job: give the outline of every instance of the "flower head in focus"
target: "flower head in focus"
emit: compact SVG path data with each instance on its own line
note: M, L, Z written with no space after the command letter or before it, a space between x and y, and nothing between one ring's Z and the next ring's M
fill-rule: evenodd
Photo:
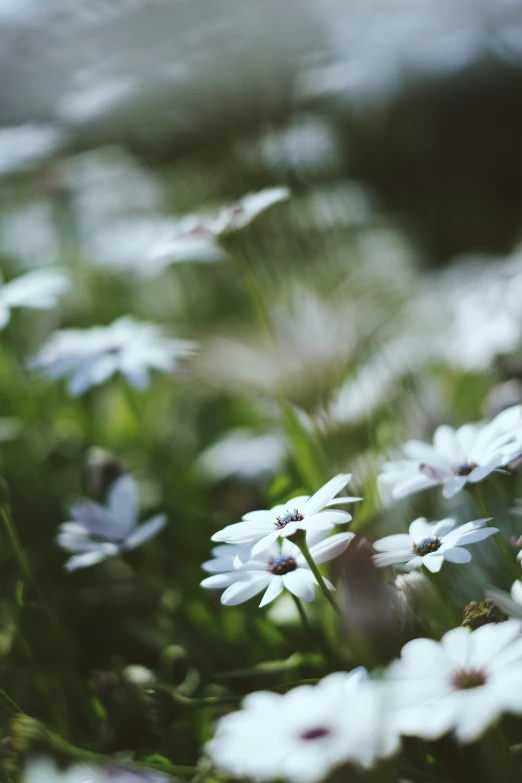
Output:
M59 297L66 292L69 286L69 281L67 275L62 270L49 268L30 272L22 275L0 286L0 328L4 327L9 321L11 308L22 307L33 309L50 309L55 306Z
M68 391L73 396L79 396L93 386L102 384L117 372L121 373L134 388L142 390L149 385L149 369L171 372L175 370L178 359L191 354L195 345L189 341L163 337L157 325L137 322L130 317L123 317L107 326L99 326L86 329L66 329L55 331L29 364L32 369L39 370L51 379L60 379L69 375Z
M381 482L392 487L392 497L400 498L432 486L442 485L444 497L453 497L469 482L474 483L481 481L491 473L511 463L522 452L522 409L519 404L503 411L489 423L464 425L456 430L446 425L439 426L435 432L432 444L414 440L407 442L403 448L406 458L389 462L384 465L384 471L379 477Z
M336 497L337 493L349 482L352 474L339 474L328 482L312 496L298 496L283 504L276 505L272 509L252 511L244 515L241 522L229 525L212 536L211 541L244 545L238 557L239 561L244 562L249 559L267 551L279 538L286 538L293 535L298 529L313 530L329 530L339 524L345 524L353 518L348 512L328 509L328 507L344 503L350 503L361 499L353 497Z
M382 697L381 688L367 678L365 670L361 668L348 673L333 673L314 686L305 685L295 688L284 695L271 692L257 692L245 697L241 710L227 715L218 722L215 736L207 746L207 752L216 766L238 777L264 781L283 778L294 783L315 783L323 779L337 766L350 762L366 768L372 767L378 759L392 755L399 747L399 737Z
M206 588L219 589L226 588L221 598L221 603L229 606L242 603L265 589L260 606L265 606L279 596L285 588L298 598L308 602L314 601L316 580L299 549L286 538L271 545L269 549L236 568L237 556L242 548L235 545L220 545L213 550L214 559L203 564L203 568L213 574L202 581L201 585ZM340 533L327 538L328 531L318 530L308 535L307 540L311 555L316 564L326 562L342 554L354 536L353 532ZM334 586L327 582L328 587L333 590Z
M138 487L136 482L130 475L124 475L115 480L109 491L106 507L90 500L80 501L69 508L72 520L61 525L57 540L59 546L66 551L77 553L66 562L65 567L69 571L94 565L108 558L140 546L160 531L166 523L166 516L162 514L157 515L138 526L139 504Z
M504 713L522 715L522 623L515 619L497 624L486 624L472 632L461 627L450 630L439 642L423 638L408 642L402 649L401 658L390 666L387 677L390 701L394 706L396 727L403 734L434 740L453 730L460 742L472 742L478 739L490 725Z
M454 519L444 519L435 523L430 523L424 518L418 518L410 525L408 534L393 534L376 541L373 546L379 552L374 557L375 564L380 567L399 565L407 570L419 568L423 565L431 572L436 573L441 569L444 560L454 563L468 563L471 559L471 555L463 545L479 542L499 531L495 527L484 527L488 519L483 519L472 521L455 528L456 523Z

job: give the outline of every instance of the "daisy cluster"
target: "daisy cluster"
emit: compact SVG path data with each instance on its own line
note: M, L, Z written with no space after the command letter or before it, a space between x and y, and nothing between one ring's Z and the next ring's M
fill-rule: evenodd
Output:
M332 673L312 684L299 685L283 694L271 691L255 692L244 699L241 710L222 717L207 748L208 757L220 768L237 777L265 781L283 778L296 783L317 783L339 767L368 769L399 755L406 736L436 741L447 735L464 745L478 741L503 715L522 716L522 590L520 578L512 585L511 596L499 590L489 590L485 597L497 607L496 622L480 622L474 627L452 627L439 638L416 638L404 644L400 656L383 670L372 672L362 667ZM214 533L213 559L203 564L203 569L212 574L201 583L206 588L223 590L220 603L231 607L264 591L260 606L268 604L287 589L296 600L313 601L318 584L328 592L335 586L320 573L318 566L343 554L354 537L350 532L333 532L334 528L352 521L349 512L331 508L362 499L337 495L352 477L341 473L312 496L300 496L267 510L248 512L241 521ZM472 488L493 473L505 473L516 467L522 453L522 407L517 405L503 411L489 422L462 426L456 430L446 425L437 428L432 444L412 440L404 446L405 457L386 463L378 481L397 499L428 488L441 487L444 498L451 498L466 487ZM394 605L413 614L413 598L426 588L415 572L424 567L433 581L430 598L440 586L438 573L445 563L468 564L473 556L467 547L501 534L489 516L459 524L454 517L432 522L420 517L411 523L407 533L396 532L373 542L375 567L394 567L407 572L393 581Z

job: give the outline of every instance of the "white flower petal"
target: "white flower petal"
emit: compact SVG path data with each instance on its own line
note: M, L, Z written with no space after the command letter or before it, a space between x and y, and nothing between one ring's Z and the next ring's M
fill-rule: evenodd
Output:
M128 550L136 548L157 534L164 526L167 520L166 516L162 514L159 514L137 527L127 538L121 548Z
M310 552L316 564L320 564L333 559L341 555L346 549L351 540L355 537L353 533L346 532L334 535L319 543L310 548Z
M423 563L430 572L435 573L439 572L441 570L444 560L444 556L438 552L432 552L427 555L423 556Z
M96 551L87 552L73 556L65 564L66 570L70 572L83 568L98 564L109 557L116 555L118 551L117 547L114 547L114 550L103 549L101 548Z
M373 543L373 548L378 552L393 552L398 550L401 551L411 551L412 546L411 537L407 534L393 534L380 539Z
M214 574L211 576L207 577L200 582L200 585L206 589L223 589L228 587L241 578L241 573L237 571L235 572L230 572L219 574Z
M409 535L415 543L419 543L425 539L433 536L433 524L428 522L425 518L418 518L411 523L409 527Z
M454 547L444 551L444 559L450 562L455 563L459 563L461 564L470 562L472 558L471 553L467 550L463 548L458 547Z
M440 537L438 538L442 538L445 536L455 527L456 523L455 519L450 518L446 518L436 523L432 529L431 535Z
M233 606L245 602L263 590L271 581L271 575L267 572L240 580L234 583L227 588L221 597L221 603L227 606Z
M522 631L522 624L517 620L511 620L497 624L486 624L479 628L473 635L473 640L469 660L469 666L483 667L490 662L494 665L495 659L501 652L506 647L519 637Z
M468 480L468 476L457 476L445 482L443 486L443 496L446 498L450 498L457 494L464 487Z
M284 585L287 589L299 598L305 601L310 602L314 600L315 596L315 580L311 572L306 569L297 568L297 570L284 575L282 578Z
M310 515L319 512L327 503L331 502L338 493L351 479L351 474L339 474L329 481L310 498L305 505L305 515Z
M435 449L450 463L464 463L466 460L466 455L461 446L455 430L451 427L447 425L441 425L436 430L434 434L433 441Z
M283 578L279 576L274 576L268 586L259 605L261 607L265 606L271 602L280 595L284 588L283 582Z
M458 668L465 669L469 666L473 642L471 641L472 634L467 628L459 627L448 631L442 639L441 644L447 655L452 659Z
M126 536L133 528L137 522L139 510L139 501L138 486L135 480L130 475L126 474L116 479L113 483L108 494L107 504L110 514L119 522L121 530L122 537Z

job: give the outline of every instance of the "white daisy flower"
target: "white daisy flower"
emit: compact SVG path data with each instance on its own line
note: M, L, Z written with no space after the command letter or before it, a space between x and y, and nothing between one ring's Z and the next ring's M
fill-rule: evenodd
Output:
M198 460L198 466L204 475L215 480L220 480L230 477L247 480L274 473L279 469L288 449L286 441L280 434L270 433L260 433L244 428L238 428L228 432L225 436L212 445L203 452Z
M361 668L349 673L333 673L314 686L306 685L300 686L283 695L271 692L256 692L243 699L242 709L219 719L215 736L207 746L207 752L216 766L240 778L248 778L258 781L268 781L282 778L297 783L315 783L325 778L335 768L350 761L366 768L373 766L378 758L391 756L399 747L398 733L384 707L381 689L367 679L366 671Z
M503 591L493 588L486 591L486 597L492 600L498 608L510 617L516 618L522 620L522 579L516 579L512 585L509 594Z
M67 275L62 270L49 268L30 272L22 275L1 286L0 291L0 328L4 327L9 321L11 308L20 307L35 309L50 309L55 306L59 297L66 292L69 286L69 281Z
M69 571L94 565L108 558L140 546L160 531L166 523L166 516L162 514L156 515L138 526L139 506L138 485L130 475L123 475L112 484L108 494L107 505L103 506L91 500L80 501L69 508L72 520L61 525L57 540L58 545L66 551L78 553L66 562L65 567Z
M351 474L338 474L312 496L299 496L289 500L286 504L279 504L268 510L258 510L246 513L242 521L228 526L211 536L212 541L245 545L238 559L244 561L266 551L281 537L285 538L292 535L299 529L311 530L315 528L329 530L335 526L349 522L352 518L348 512L336 510L325 510L330 506L342 503L350 503L361 499L354 497L335 497L340 490L351 480Z
M103 383L119 371L134 388L142 390L149 385L149 369L171 372L175 370L178 359L193 352L194 344L188 341L163 337L156 324L135 322L131 317L123 317L107 326L98 326L85 329L65 329L54 332L30 363L30 368L42 371L48 378L57 379L69 376L68 391L73 396L79 396L93 386Z
M26 764L22 777L22 783L168 783L173 780L170 776L150 770L133 770L117 766L102 767L84 763L73 764L64 769L59 769L52 759L44 757L32 757Z
M203 564L203 569L213 574L202 581L201 586L211 589L226 588L221 598L221 603L228 606L236 605L248 600L263 590L266 590L259 606L265 606L281 594L285 588L302 600L309 602L314 600L317 582L298 547L286 539L273 543L268 550L242 565L235 567L236 559L241 550L240 546L224 544L213 549L214 559ZM354 536L354 533L340 533L327 538L328 531L320 530L309 535L308 540L311 556L317 565L337 557L343 553ZM331 582L325 581L330 590L335 589Z
M482 480L492 472L504 467L522 452L522 408L518 405L501 413L487 424L470 424L462 426L456 430L447 425L439 426L435 432L432 444L414 440L407 442L403 448L406 458L389 462L384 465L384 472L378 477L381 482L392 487L392 497L400 498L432 486L443 485L443 497L451 497L458 493L468 482L475 483Z
M57 154L67 143L67 134L57 126L47 125L25 124L21 125L4 127L0 131L0 177L30 170Z
M433 573L440 571L444 561L455 563L468 563L471 559L471 555L464 545L479 542L498 532L497 528L485 526L489 519L480 519L461 525L455 529L456 521L450 517L430 524L425 518L419 518L411 523L408 534L393 534L376 541L373 545L379 554L373 556L377 566L401 565L406 570L419 568L423 565Z
M387 676L390 700L394 707L394 721L401 734L433 740L453 730L460 742L472 742L478 739L490 725L504 713L522 715L522 623L516 619L497 624L487 624L472 632L462 627L453 629L444 635L440 642L425 638L412 640L403 647L400 659L390 666Z

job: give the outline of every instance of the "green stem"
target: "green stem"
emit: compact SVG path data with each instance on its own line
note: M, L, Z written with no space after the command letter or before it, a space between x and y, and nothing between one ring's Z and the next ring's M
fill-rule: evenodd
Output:
M313 493L324 484L326 473L324 466L320 464L320 449L314 438L303 427L291 405L280 398L279 403L283 418L285 429L291 446L294 459L301 476L307 487Z
M519 570L516 565L514 558L502 536L501 530L493 536L499 552L508 565L510 570L517 579L519 578ZM494 517L489 512L483 497L479 484L475 484L470 488L476 505L481 514L488 518L492 519Z
M128 762L120 762L106 755L74 746L55 733L42 726L41 731L43 737L47 742L50 748L72 760L84 761L104 765L108 764L126 766ZM172 775L181 775L194 774L199 770L195 767L166 764L159 764L130 760L127 765L138 768L159 771Z
M327 646L323 637L315 634L313 630L301 600L291 592L290 594L296 606L305 635L307 638L312 639L316 642L318 651L325 660L328 661L332 659L331 653Z
M294 535L289 538L300 550L305 560L316 580L326 599L330 604L340 619L343 620L343 615L326 584L320 571L311 554L306 541L306 531L302 529L298 529Z
M292 593L290 593L292 599L297 609L300 619L302 625L306 636L312 636L312 630L307 616L303 607L300 599Z
M438 573L431 574L432 579L431 580L441 599L449 623L451 628L455 627L460 625L460 619L457 613L453 602L453 598L448 588L443 575L440 572Z
M1 688L0 690L0 704L5 707L8 712L14 715L23 712L20 708Z

